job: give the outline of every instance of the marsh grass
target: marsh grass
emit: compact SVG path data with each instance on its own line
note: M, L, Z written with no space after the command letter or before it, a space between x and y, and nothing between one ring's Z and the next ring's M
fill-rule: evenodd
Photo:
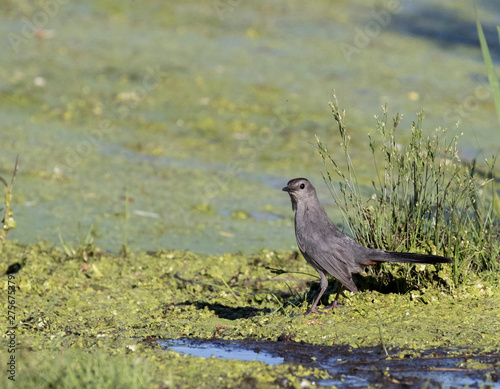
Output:
M64 240L60 232L59 234L59 238L63 251L65 255L66 259L75 259L73 258L81 259L86 262L93 257L99 252L99 248L96 246L95 239L97 235L97 226L93 223L89 228L84 239L80 238L79 244L75 247L69 242ZM78 222L78 229L81 230L81 226Z
M482 52L488 78L494 102L499 124L500 126L500 85L486 39L476 11L476 24L478 32L478 35ZM495 187L495 182L492 183L493 191L493 210L495 213L497 218L500 218L500 198L494 189ZM499 37L500 42L500 26L497 26L497 30Z
M130 255L131 254L130 249L128 243L128 239L130 224L130 216L129 201L130 203L129 191L127 187L125 190L125 209L123 229L123 241L122 246L120 252L120 254L126 257Z
M380 340L381 352L384 351L385 354L388 358L389 354L387 350L386 345L386 344L384 340L383 333L383 326L381 310L379 310L378 313L378 319L379 317L378 324L378 328Z
M489 82L491 88L498 120L500 125L500 85L493 62L486 39L485 35L478 17L477 16L477 10L476 12L476 26L478 31L478 35L485 65ZM497 26L497 31L499 35L499 41L500 39L500 26Z
M487 162L488 178L477 177L474 170L459 159L457 148L460 136L449 137L446 130L438 129L432 134L425 136L423 128L423 114L419 113L416 121L411 126L411 137L408 145L400 145L397 140L398 129L402 116L398 114L389 123L387 108L382 106L382 116L376 116L376 132L367 136L376 172L369 197L363 196L357 172L350 155L350 135L345 123L345 111L339 109L336 96L330 105L340 134L342 151L342 161L333 158L325 143L317 137L317 147L327 169L323 176L353 238L365 246L390 250L446 255L452 257L452 278L455 285L465 281L471 273L490 272L494 275L499 269L500 244L498 239L499 223L493 210L494 199L493 174L496 158ZM417 268L406 264L406 278L418 278L418 283L428 278L428 273L410 270Z

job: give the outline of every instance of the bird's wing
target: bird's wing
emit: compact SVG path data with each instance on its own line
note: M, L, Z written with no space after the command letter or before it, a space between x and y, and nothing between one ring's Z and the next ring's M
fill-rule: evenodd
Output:
M324 211L321 206L318 212L307 212L300 218L296 216L296 237L299 248L311 265L316 268L328 273L337 279L351 291L356 292L357 288L352 279L351 273L362 271L358 261L367 254L363 250L367 249L359 245L350 238L335 227Z
M307 253L307 259L314 268L322 270L335 278L350 290L354 292L358 291L356 286L353 281L350 268L346 262L342 258L344 257L334 250L325 250L313 244L314 245L303 245L299 247L303 253Z
M320 267L324 269L328 273L334 277L346 287L353 292L357 292L358 290L352 278L351 272L347 264L331 253L319 253L315 255L315 257L319 263Z
M359 260L366 255L363 251L366 247L361 246L333 226L334 225L329 223L320 227L316 225L315 228L309 228L310 233L307 237L303 236L297 236L297 241L299 248L303 253L307 253L307 259L313 267L321 269L328 273L340 281L344 285L353 292L357 292L357 288L352 279L351 273L361 271L359 264Z

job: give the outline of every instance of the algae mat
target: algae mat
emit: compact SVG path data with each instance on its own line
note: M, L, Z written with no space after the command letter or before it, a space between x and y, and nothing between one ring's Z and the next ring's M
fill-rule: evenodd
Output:
M401 293L382 293L366 289L355 295L349 292L340 300L346 307L324 315L303 316L308 302L317 290L314 285L310 288L311 275L292 273L275 274L269 269L283 269L290 272L314 273L297 253L264 250L252 255L229 254L210 256L181 251L164 251L126 257L107 254L92 246L84 248L74 256L42 244L26 247L10 243L3 249L9 263L2 263L0 271L5 272L8 265L17 262L24 265L18 273L11 275L11 287L5 275L1 295L3 313L9 311L9 292L15 292L14 325L2 320L2 350L9 349L10 333L15 336L16 384L50 386L49 382L58 382L58 386L71 386L66 380L73 379L83 387L84 378L108 377L113 385L134 385L138 387L167 387L172 383L177 387L190 387L205 382L207 387L276 386L285 378L292 387L329 378L326 369L308 367L304 364L284 364L269 366L261 362L243 362L198 358L163 350L156 340L178 338L272 340L333 346L345 345L354 350L367 347L384 347L392 358L415 358L437 347L476 353L497 353L500 349L499 280L475 281L456 289L444 283L411 288ZM1 373L2 382L8 381L8 373L4 368ZM493 364L485 367L490 374L499 368ZM7 364L8 353L2 353L1 363ZM446 280L446 268L438 273Z
M59 237L74 244L91 229L99 245L116 253L125 241L132 251L172 248L212 254L228 252L295 247L289 201L279 190L293 177L307 176L315 184L322 203L333 204L319 172L324 167L314 147L316 134L336 153L342 149L328 102L334 89L347 113L346 123L352 131L351 155L368 198L372 194L371 181L376 175L366 134L375 130L374 116L386 102L391 116L405 113L397 143L407 144L416 112L426 110L425 131L431 135L436 127L448 128L450 136L464 132L464 149L472 158L480 147L489 159L488 149L500 144L500 133L495 129L496 116L477 37L474 8L470 1L325 1L305 2L297 0L257 1L195 1L9 0L0 2L0 32L5 47L0 52L0 176L9 177L16 155L20 154L20 168L12 205L18 226L9 237L30 245L43 238L59 245ZM498 50L499 7L491 1L478 1L477 7L491 50ZM373 40L363 41L358 32L373 26L380 29ZM396 13L390 13L390 23L381 25L376 21L400 3ZM343 216L331 205L326 210L338 224ZM125 196L129 198L129 218L126 212ZM344 47L354 48L348 59ZM361 39L363 50L353 46ZM215 5L227 5L222 13Z

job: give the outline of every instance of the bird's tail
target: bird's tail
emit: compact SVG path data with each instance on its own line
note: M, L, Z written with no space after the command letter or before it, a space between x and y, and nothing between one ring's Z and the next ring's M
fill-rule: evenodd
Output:
M451 263L451 258L442 256L423 254L408 253L379 250L374 256L370 255L370 260L377 262L389 262L412 263L428 264L445 263Z

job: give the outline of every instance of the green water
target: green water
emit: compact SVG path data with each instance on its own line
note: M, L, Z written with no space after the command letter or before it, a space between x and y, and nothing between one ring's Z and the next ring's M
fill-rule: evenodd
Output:
M365 135L374 129L374 116L385 102L393 114L399 111L406 114L400 129L408 129L417 111L424 109L429 133L439 126L464 134L463 149L495 149L500 143L500 133L487 83L475 27L473 6L467 1L424 2L320 1L306 3L293 0L269 2L257 1L172 2L56 1L42 2L8 1L1 4L0 99L0 176L9 179L16 155L20 153L20 169L14 189L14 214L19 226L8 237L29 244L41 239L75 245L84 240L92 225L98 246L116 253L125 242L132 250L185 249L197 252L214 253L295 247L292 214L288 197L280 190L291 177L310 177L333 219L342 222L321 179L322 163L315 150L315 134L324 139L335 156L339 140L328 104L334 88L355 136L351 142L356 165L368 184L373 170ZM500 16L494 2L479 1L479 13L492 49L498 44L494 28ZM408 137L402 132L400 142Z

